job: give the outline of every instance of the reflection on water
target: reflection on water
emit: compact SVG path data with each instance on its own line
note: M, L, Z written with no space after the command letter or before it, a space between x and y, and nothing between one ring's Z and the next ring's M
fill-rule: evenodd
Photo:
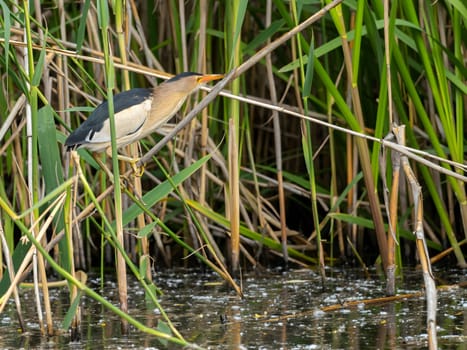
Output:
M251 274L243 277L244 299L240 299L213 274L200 274L184 270L159 273L154 281L165 293L159 300L177 328L188 341L209 349L425 349L427 345L425 302L423 296L381 305L358 305L354 308L344 308L337 311L325 312L320 309L331 305L383 296L384 282L376 277L367 280L359 272L344 270L329 270L324 287L318 274L310 270L290 271L286 273L272 272L258 276ZM80 342L70 343L68 334L47 339L39 336L32 292L24 289L21 293L24 310L29 332L23 335L18 333L13 302L0 317L0 348L74 349L94 349L135 348L160 349L164 348L158 340L134 330L128 337L121 337L119 319L87 297L83 297L81 337ZM441 349L467 350L467 294L464 288L447 288L438 293L438 342ZM143 291L135 281L130 281L129 298L130 313L150 327L156 327L160 314L158 310L146 303ZM398 294L418 292L423 288L421 272L407 272L399 285ZM60 323L68 307L68 295L63 292L52 290L54 317ZM466 278L462 271L439 271L444 283L455 284ZM105 281L105 288L102 294L116 303L117 297L115 281ZM87 282L97 290L100 284L99 279L90 277ZM169 349L178 348L170 344Z

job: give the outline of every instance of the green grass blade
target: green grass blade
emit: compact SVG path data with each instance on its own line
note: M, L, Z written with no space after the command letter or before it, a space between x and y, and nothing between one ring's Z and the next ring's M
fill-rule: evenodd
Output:
M259 233L253 231L241 225L240 230L241 235L245 237L253 240L259 243L264 245L269 248L279 252L283 251L282 250L282 245L274 240ZM192 200L186 200L186 203L194 209L215 222L223 226L228 229L230 229L230 221L224 216L209 209L197 202ZM297 258L307 262L315 264L316 260L292 248L288 248L289 256Z
M44 35L44 39L42 48L35 68L33 77L31 83L32 86L37 86L39 85L42 78L42 74L43 72L46 54L45 45L46 45L47 31Z
M85 40L87 15L90 7L91 1L89 0L85 0L82 7L82 13L80 17L79 26L76 35L76 49L77 53L80 53L81 51L84 40Z
M248 0L242 0L238 1L234 1L235 5L233 16L234 16L234 33L232 39L233 48L236 46L240 38L241 31L243 22L245 17L246 9L248 4ZM229 61L229 67L231 68L234 63L235 59L235 55L239 54L236 49L232 49L231 54Z
M271 25L262 31L252 40L248 43L244 49L245 52L250 53L255 53L254 51L265 43L275 34L281 30L284 26L285 22L282 18L271 23Z
M460 0L447 0L446 2L450 4L454 9L458 11L460 15L464 22L464 25L467 24L467 7L465 6L465 2Z
M64 179L62 169L61 156L58 149L58 144L56 136L56 127L54 121L53 111L50 105L47 105L38 110L38 141L40 161L42 168L42 173L45 183L46 189L46 193L49 193L63 183Z
M357 84L359 73L361 50L362 40L363 24L363 20L366 1L357 1L357 8L355 22L355 38L353 42L352 57L352 74L354 81L351 83Z
M3 21L3 27L0 31L0 35L5 39L3 43L4 47L5 65L5 71L8 72L9 64L9 47L10 43L11 27L10 12L9 8L3 0L0 1L0 6L2 7ZM8 75L6 77L8 80Z
M177 186L194 174L199 168L211 158L211 155L207 155L200 159L178 173L172 176L170 180L166 180L143 196L142 201L145 205L146 208L150 208L156 204L156 203L164 198L174 190L174 185ZM143 210L140 206L133 204L127 209L125 211L123 215L123 225L126 225L143 212Z
M38 110L38 140L39 158L42 169L42 174L44 179L46 194L49 194L59 187L64 181L60 154L58 149L58 145L56 137L56 127L54 121L53 111L49 104ZM71 271L73 258L70 253L69 246L67 240L61 240L59 243L59 250L60 262L67 271ZM54 219L55 225L55 229L59 232L64 229L64 222L63 213L59 212L57 217Z
M314 35L312 35L311 42L309 48L308 56L308 60L306 68L305 79L303 86L302 93L302 98L304 98L310 96L313 79L314 65Z
M69 329L78 309L81 298L83 294L83 290L79 290L76 296L72 302L63 320L62 325L62 329L68 330Z

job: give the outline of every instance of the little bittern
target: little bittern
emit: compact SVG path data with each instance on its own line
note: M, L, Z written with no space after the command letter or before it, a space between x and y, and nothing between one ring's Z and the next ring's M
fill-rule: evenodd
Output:
M121 147L132 143L145 137L167 122L181 107L189 95L198 90L202 84L224 78L219 74L202 74L190 72L185 72L174 77L154 88L136 88L116 94L113 99L114 105L114 112L117 146ZM64 143L68 150L73 150L79 148L85 148L95 152L101 152L109 148L111 144L111 136L107 100L99 105L87 119L75 130L69 136Z

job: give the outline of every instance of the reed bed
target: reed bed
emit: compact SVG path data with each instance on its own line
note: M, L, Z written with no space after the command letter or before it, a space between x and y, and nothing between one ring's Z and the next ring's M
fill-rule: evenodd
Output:
M159 307L152 274L162 267L198 265L213 269L241 296L240 270L281 265L288 267L319 267L325 284L325 267L344 264L380 265L387 278L387 294L395 294L395 279L404 264L422 263L428 293L433 286L430 264L443 262L464 267L467 220L465 136L466 93L465 6L457 1L420 2L402 1L214 1L84 1L76 2L59 1L55 3L1 1L0 106L0 233L3 252L0 273L0 312L13 294L20 311L19 283L32 274L36 281L38 314L43 333L55 333L46 291L51 269L68 281L71 308L61 327L79 329L79 300L84 292L122 316L124 333L129 324L180 344L188 344L165 315L157 330L146 327L126 313L126 273L132 273L140 280L150 300ZM110 178L87 151L67 153L62 145L70 130L78 126L100 101L132 87L154 86L177 72L230 73L210 95L208 87L186 104L177 119L149 138L124 150L126 154L141 156L146 168L142 177L135 176L127 164L119 164L114 142L112 156L99 158L114 172ZM115 307L85 285L77 271L95 269L103 275L114 265L119 282L120 308ZM184 115L186 125L175 133Z

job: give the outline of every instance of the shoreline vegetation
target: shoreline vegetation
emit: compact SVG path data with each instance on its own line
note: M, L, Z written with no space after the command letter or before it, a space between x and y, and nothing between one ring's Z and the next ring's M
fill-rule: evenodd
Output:
M42 333L54 333L46 282L58 275L68 281L70 308L61 328L79 330L79 300L86 293L122 317L122 333L130 326L182 345L188 344L159 305L152 275L162 267L203 266L214 271L241 297L241 270L275 266L317 268L326 284L325 266L379 266L386 281L385 291L388 296L397 295L396 281L404 265L421 265L427 298L427 332L431 349L436 347L436 290L430 265L466 267L467 218L465 136L466 95L465 6L455 0L430 3L375 1L197 1L95 1L50 3L1 1L0 34L0 110L0 231L2 251L0 277L0 313L12 296L21 315L19 282L34 277ZM155 86L173 75L185 71L226 74L223 80L204 89L187 101L170 124L138 143L97 156L83 150L67 153L63 144L70 131L79 126L100 102L130 88ZM150 301L161 310L163 321L158 329L149 329L127 314L127 273L137 276ZM114 306L86 285L80 271L97 268L103 274L111 266L117 272L120 306ZM144 174L136 177L128 164L117 161L117 152L141 158ZM101 169L104 163L113 176Z

